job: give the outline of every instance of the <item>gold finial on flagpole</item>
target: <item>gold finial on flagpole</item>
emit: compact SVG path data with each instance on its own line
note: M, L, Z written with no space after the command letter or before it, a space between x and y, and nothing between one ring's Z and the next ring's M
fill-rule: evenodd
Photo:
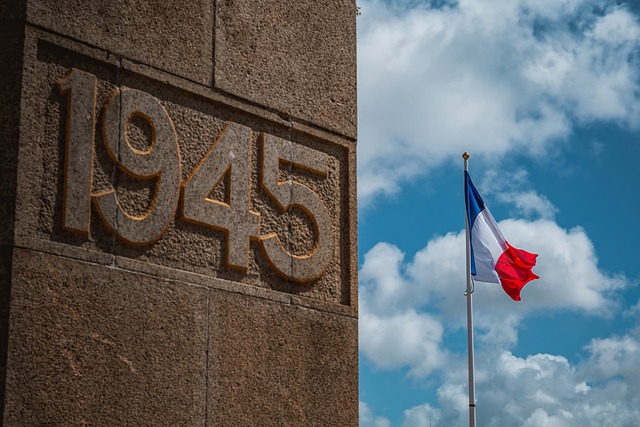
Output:
M469 153L465 151L462 155L462 157L464 160L468 160L470 156L470 154Z

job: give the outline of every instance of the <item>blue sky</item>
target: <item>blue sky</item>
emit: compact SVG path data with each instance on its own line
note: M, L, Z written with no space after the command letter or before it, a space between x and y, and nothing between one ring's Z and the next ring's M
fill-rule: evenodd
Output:
M462 152L470 151L470 174L510 244L540 254L534 271L542 278L524 286L521 303L512 301L497 285L478 283L474 296L476 332L476 387L478 426L511 427L636 426L640 417L640 267L638 256L640 197L635 189L640 177L640 16L635 3L579 0L432 0L358 0L362 15L358 17L359 155L359 273L360 427L427 427L468 425L466 360L463 174Z

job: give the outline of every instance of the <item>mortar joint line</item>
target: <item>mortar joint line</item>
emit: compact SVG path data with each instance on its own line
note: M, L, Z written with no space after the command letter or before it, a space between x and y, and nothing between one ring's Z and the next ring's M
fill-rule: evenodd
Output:
M118 56L117 58L118 66L116 76L116 89L119 100L118 105L118 140L116 143L116 151L115 155L117 164L113 165L111 182L113 189L113 193L115 201L115 229L111 240L112 252L115 252L116 240L117 239L116 234L119 228L120 212L116 189L117 185L117 171L119 167L117 163L120 162L120 148L122 139L124 135L125 129L123 129L122 116L122 103L123 103L121 86L122 80L123 62L122 57ZM115 266L116 259L114 255L113 262ZM104 140L103 144L107 142Z
M204 383L204 427L208 427L208 404L209 382L209 361L210 331L211 289L207 289L206 319L205 336L205 350Z
M287 217L287 241L286 246L288 252L291 256L293 232L292 219L293 197L293 166L295 159L295 153L292 138L292 131L294 124L291 118L287 116L288 123L289 125L287 129L287 140L289 148L289 158L287 174L287 179L289 187L289 199L291 202L286 213ZM293 274L293 256L290 259L290 270Z

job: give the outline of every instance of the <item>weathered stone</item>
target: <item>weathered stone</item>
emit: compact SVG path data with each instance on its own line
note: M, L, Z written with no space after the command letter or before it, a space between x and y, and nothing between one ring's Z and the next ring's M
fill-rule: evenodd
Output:
M9 312L10 306L11 274L11 264L13 256L13 249L8 245L4 244L0 244L0 402L5 402L5 393L7 352L9 340ZM0 403L0 420L3 420L4 409L4 405Z
M135 245L149 245L159 240L173 218L177 209L180 188L181 170L178 142L173 123L165 110L156 98L144 92L130 89L121 89L114 92L105 107L102 126L103 143L112 163L134 178L155 181L152 198L143 215L132 215L123 210L118 202L118 198L113 190L94 195L95 204L100 216L113 233L127 243ZM141 116L151 124L153 131L149 149L145 151L133 148L128 139L126 130L129 122L134 116Z
M163 280L123 270L100 266L17 248L14 253L7 386L4 427L46 425L189 426L204 425L207 317L207 289Z
M97 56L87 68L86 57L44 41L36 31L29 42L37 50L27 58L33 61L28 68L25 93L31 101L25 104L25 117L32 117L25 128L31 148L22 154L22 189L18 198L17 235L52 241L224 279L287 292L355 308L350 302L350 287L343 289L342 283L351 281L341 260L354 249L349 235L340 232L347 224L355 199L346 198L354 184L348 180L350 153L356 150L350 142L337 143L269 123L238 111L228 111L219 104L193 98L191 94L114 67ZM286 147L262 152L259 147L273 140ZM151 130L131 130L131 122L136 118ZM82 225L67 224L69 214ZM96 100L93 108L80 100ZM179 208L177 202L182 187L182 198ZM86 165L93 156L92 168Z
M297 426L356 426L358 408L357 395L358 378L357 357L357 319L323 312L220 292L212 291L211 300L210 331L211 331L209 369L208 426L240 426L257 425L266 427Z
M204 0L189 1L157 0L111 0L106 2L98 0L28 0L27 13L27 20L31 23L111 52L203 84L210 84L212 74L214 10L213 2Z
M356 45L355 34L356 6L353 0L310 1L288 0L225 0L216 2L215 52L215 87L281 112L289 116L307 121L355 139L357 122L356 109Z
M294 207L299 207L311 221L314 230L306 237L313 244L309 253L295 254L289 242L283 243L275 232L262 238L263 247L272 266L285 278L304 283L319 279L325 272L334 255L334 229L327 208L316 192L306 186L295 182L291 173L293 167L299 167L324 177L328 174L327 167L327 158L325 154L271 135L266 135L261 139L263 164L261 170L261 186L273 199L281 211L291 213ZM280 180L279 176L281 161L289 165L289 172Z
M0 276L0 424L11 427L28 425L209 426L356 426L358 417L355 93L355 5L352 0L333 0L327 4L308 1L218 0L214 2L150 1L9 0L0 4L0 35L5 42L0 50Z
M70 231L74 231L87 236L89 232L89 226L91 211L91 180L93 161L94 132L96 124L95 103L96 84L97 79L94 75L77 70L73 70L65 78L58 81L58 88L61 93L68 93L67 106L67 128L65 140L65 165L62 212L62 227Z
M21 111L21 94L24 29L18 22L0 22L0 40L2 40L2 47L0 51L0 202L0 243L11 243L13 239L16 188L17 180L18 139L20 134L20 127L15 125L20 121Z
M260 214L250 211L251 157L252 132L250 128L235 123L226 126L191 175L183 185L182 214L183 219L209 228L226 230L226 267L237 268L247 271L249 264L250 238L256 239L260 238L259 227ZM222 201L209 197L219 182L226 177L228 181L226 190L222 196Z

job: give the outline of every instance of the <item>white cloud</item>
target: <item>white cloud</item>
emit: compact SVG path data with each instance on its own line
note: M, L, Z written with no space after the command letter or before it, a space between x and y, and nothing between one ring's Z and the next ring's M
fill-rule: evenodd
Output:
M497 158L513 150L536 156L546 153L552 142L566 138L576 124L605 120L637 127L640 121L640 88L637 50L640 46L640 23L628 10L592 0L501 0L497 1L461 0L451 7L431 8L428 2L420 3L399 1L363 0L360 4L363 14L358 18L359 144L359 196L363 205L372 201L375 195L396 193L403 183L469 149L482 158ZM533 206L534 193L519 198L523 210Z
M572 309L593 315L608 316L617 311L616 293L630 284L626 279L599 270L593 245L584 230L578 227L568 230L547 219L532 220L505 220L498 224L512 244L539 253L539 264L533 269L542 277L523 288L523 302L515 303L495 284L478 283L474 294L476 333L476 384L479 426L501 427L506 425L564 427L636 426L640 412L640 327L624 335L592 340L585 348L582 362L574 364L561 355L541 354L519 357L509 350L518 341L518 328L528 315L541 311ZM403 427L421 427L429 425L429 414L433 426L464 427L468 424L467 365L466 354L451 352L445 345L444 334L465 327L464 268L464 233L460 232L434 238L410 260L394 245L380 242L366 254L360 273L360 351L376 368L390 370L404 368L416 380L437 372L442 383L437 392L438 405L419 405L405 410Z
M515 304L505 294L499 285L477 282L475 299L478 326L482 327L485 320L487 324L493 324L493 316L501 319L497 327L504 328L517 325L517 319L534 311L546 309L578 309L594 314L606 315L611 313L615 305L612 295L627 283L623 277L606 274L598 269L597 258L592 244L584 230L578 227L567 230L548 220L505 220L498 224L512 245L539 254L538 263L534 270L541 278L526 285L522 293L523 302ZM422 303L430 297L447 318L456 319L464 302L462 294L464 287L464 231L432 239L406 266L402 266L406 271L408 285L403 287L403 292L409 296L400 297Z
M428 404L423 404L404 411L404 421L401 427L431 427L437 425L440 417L440 410L433 408Z
M378 314L369 310L365 299L361 297L360 304L359 327L359 335L360 351L376 366L383 369L397 369L408 365L410 376L423 377L429 374L435 369L442 368L447 359L445 353L441 347L443 334L443 327L439 320L433 316L425 313L419 313L412 309L390 315Z
M476 365L477 424L489 427L500 427L512 425L538 427L629 427L636 426L640 415L639 373L636 367L640 361L640 333L635 330L624 336L595 340L587 347L585 361L573 365L565 357L548 354L535 354L522 359L501 348L484 348L477 354ZM452 359L443 372L444 382L437 390L438 406L434 407L426 403L405 410L403 427L427 427L431 416L431 426L464 427L468 425L468 404L466 374L466 360Z
M595 339L586 347L592 355L589 361L585 365L585 369L590 378L600 380L619 376L634 380L627 385L636 395L640 395L640 375L638 368L640 361L640 330L635 330L631 334L620 337L610 337L602 339Z
M369 406L366 402L359 401L359 427L390 427L391 424L389 420L384 417L374 415Z
M626 279L619 275L609 275L600 271L597 266L598 260L592 243L583 229L579 227L565 230L552 221L540 220L530 222L522 220L506 220L499 224L506 236L512 236L512 243L539 254L539 265L536 270L541 279L529 285L527 296L532 300L530 304L533 308L573 308L580 309L596 314L611 314L616 305L611 298L614 292L624 287L627 283Z
M521 425L524 427L570 427L565 418L572 418L568 414L563 411L558 415L554 415L550 416L544 409L536 409L526 421Z
M486 349L478 354L476 391L478 409L477 413L482 425L490 427L500 427L505 425L566 427L635 426L640 418L640 397L638 383L640 376L636 367L640 361L640 334L635 330L624 336L595 340L587 347L585 361L573 365L563 356L539 354L521 358L504 349ZM459 378L447 377L438 391L438 400L442 423L434 424L455 427L467 426L466 405L466 383ZM464 366L451 366L451 370L464 368Z
M507 220L499 223L505 234L524 246L536 250L545 261L535 268L543 278L526 286L522 302L514 303L495 285L478 283L475 298L476 327L483 344L476 349L476 385L478 404L478 418L486 427L501 427L507 425L565 427L635 426L640 416L640 327L624 335L592 340L586 347L583 361L575 365L563 356L542 353L520 358L507 349L517 341L517 327L527 315L539 310L568 308L607 316L615 307L614 292L627 284L626 280L600 272L592 245L583 229L564 230L548 220L526 221ZM367 253L361 271L360 342L362 354L380 369L408 368L411 375L421 378L435 371L440 373L442 384L437 391L438 407L425 404L405 410L403 427L421 427L429 425L429 414L433 426L465 427L468 411L466 355L449 352L443 345L444 326L453 329L464 326L463 273L460 266L464 265L463 233L451 233L434 239L410 261L393 245L381 243ZM373 415L367 415L364 420L374 420Z
M531 188L528 179L528 172L524 170L508 171L499 172L491 169L486 172L479 186L483 195L495 195L495 199L501 202L514 205L516 209L517 216L522 216L535 219L539 218L546 219L553 219L558 210L546 196L540 194Z
M557 210L549 200L544 196L532 191L524 191L526 192L508 193L504 193L498 198L506 202L512 202L516 207L525 217L538 216L545 219L553 219Z
M465 299L463 295L465 283L464 231L434 238L409 261L397 247L387 243L379 243L366 254L360 272L360 350L376 366L385 370L407 367L413 376L422 377L441 367L453 357L442 345L445 324L449 331L465 327ZM476 331L480 342L507 349L517 342L517 331L522 319L529 314L543 310L571 309L602 316L611 315L616 307L615 293L627 284L626 279L599 271L593 245L582 228L566 230L549 220L506 220L498 223L512 245L540 254L534 271L542 278L526 285L522 293L522 302L514 303L498 285L477 282L474 297Z
M487 312L502 317L510 313L517 313L521 316L537 310L553 308L578 309L594 314L609 314L615 305L611 297L614 292L627 284L623 277L609 275L600 271L597 265L597 258L593 245L583 229L578 227L567 230L548 220L503 220L498 225L512 245L539 254L538 263L534 270L541 278L526 285L522 293L523 302L514 306L498 285L477 283L475 297L478 313ZM408 273L425 294L441 301L440 308L450 316L459 311L460 292L455 292L455 283L460 284L457 289L464 289L464 231L456 234L451 233L431 240L426 247L417 253L413 262L406 267Z
M396 246L386 243L379 243L364 255L364 262L359 273L359 281L363 290L361 298L366 299L367 302L376 313L393 313L413 305L413 301L409 297L405 289L407 284L403 276L403 268L404 254Z

